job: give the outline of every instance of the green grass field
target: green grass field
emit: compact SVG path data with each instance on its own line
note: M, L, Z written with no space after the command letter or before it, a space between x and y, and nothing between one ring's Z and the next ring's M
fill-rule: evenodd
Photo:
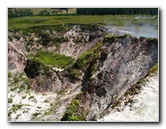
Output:
M8 29L22 29L34 26L49 25L69 24L95 24L103 26L109 24L117 26L125 26L126 23L130 23L136 25L149 24L158 27L158 16L152 19L153 18L145 19L136 19L137 16L141 16L139 15L77 15L73 16L69 15L70 16L34 16L24 17L9 19L8 22ZM149 15L144 15L142 16L151 17L150 15Z
M40 62L46 66L51 65L51 66L56 67L65 68L67 66L72 65L72 64L74 61L75 60L71 57L63 55L51 53L52 52L39 51L34 57ZM33 56L32 54L31 56Z

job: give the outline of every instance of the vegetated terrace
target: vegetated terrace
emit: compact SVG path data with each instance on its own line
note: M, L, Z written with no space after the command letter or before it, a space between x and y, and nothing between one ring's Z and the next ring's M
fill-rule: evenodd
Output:
M156 14L155 18L137 18L139 15L92 15L80 15L70 16L71 15L67 16L32 16L17 18L9 19L8 22L9 30L12 29L23 29L34 26L49 25L69 24L95 24L103 26L110 24L116 26L123 26L127 24L125 23L128 23L136 25L149 24L158 27L158 17ZM141 15L142 17L144 16L147 17L153 17L150 15Z
M28 55L30 56L34 57L33 56L41 63L47 66L48 65L55 67L65 68L70 65L72 65L72 64L74 61L75 60L71 57L63 55L58 54L54 54L50 52L43 51L39 51L36 55Z

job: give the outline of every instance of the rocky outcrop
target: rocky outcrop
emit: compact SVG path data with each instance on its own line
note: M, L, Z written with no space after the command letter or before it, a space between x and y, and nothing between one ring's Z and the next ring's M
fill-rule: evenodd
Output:
M158 44L157 39L152 41L151 43L150 39L142 38L137 39L130 36L119 38L118 38L113 41L114 42L109 42L104 45L103 46L104 51L108 54L107 57L103 63L103 66L101 67L98 65L99 70L94 73L93 77L94 79L90 82L88 91L90 95L89 102L89 106L87 106L87 110L90 109L89 113L85 119L89 121L98 119L104 110L106 110L109 106L113 104L115 100L125 93L125 91L142 78L144 78L148 71L153 65L157 63L158 57Z
M25 67L26 59L27 59L25 54L24 51L25 53L25 48L24 44L23 44L19 42L17 42L15 43L16 45L14 45L14 43L11 42L9 42L8 45L8 66L9 72L11 72L13 74L19 73L23 71ZM19 44L20 44L19 48L15 46L18 45Z

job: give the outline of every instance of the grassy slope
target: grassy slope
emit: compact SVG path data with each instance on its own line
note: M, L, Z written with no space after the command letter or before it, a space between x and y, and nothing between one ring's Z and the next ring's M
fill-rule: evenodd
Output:
M8 20L8 29L18 29L27 28L32 26L49 25L67 24L70 23L87 24L91 23L92 24L104 25L109 24L119 26L125 26L126 23L130 23L138 25L146 24L150 24L153 25L158 26L158 20L157 16L155 19L133 19L137 16L140 16L138 15L119 15L121 16L115 15L96 15L92 16L84 15L78 15L76 16L36 16L26 17L11 19Z

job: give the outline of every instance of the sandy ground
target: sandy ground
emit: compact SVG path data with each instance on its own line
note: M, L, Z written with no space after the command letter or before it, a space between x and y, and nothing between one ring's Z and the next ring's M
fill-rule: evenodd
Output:
M146 80L142 85L143 88L142 89L140 93L141 94L135 95L133 97L133 103L129 103L126 105L121 106L114 109L107 115L97 121L102 121L121 122L158 122L159 120L159 82L158 75L157 73L150 76L145 79Z
M12 98L12 103L9 103L8 106L8 116L10 112L9 121L29 121L34 118L44 115L45 112L49 111L50 105L50 104L54 102L54 98L55 99L57 95L52 93L49 93L45 94L32 92L32 91L28 94L24 92L20 93L19 93L15 91L13 93L11 90L9 94L8 92L8 98ZM18 108L18 106L19 105L22 107Z

